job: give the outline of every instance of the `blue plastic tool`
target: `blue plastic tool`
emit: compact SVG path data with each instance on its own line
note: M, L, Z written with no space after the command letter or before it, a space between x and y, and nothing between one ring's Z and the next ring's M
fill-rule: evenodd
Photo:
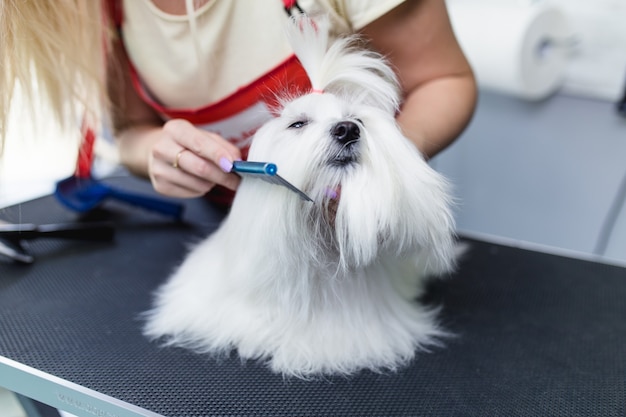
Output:
M95 179L91 175L91 167L93 160L93 148L95 140L95 132L88 126L83 123L83 140L79 150L76 170L74 175L60 181L56 184L55 197L68 208L78 212L86 212L93 209L107 199L114 199L179 219L181 218L184 206L181 204L156 197L147 196L114 188Z
M55 197L68 208L78 212L86 212L93 209L103 202L108 199L113 199L165 215L180 219L182 215L184 207L182 204L171 202L161 198L147 196L132 192L123 191L103 183L90 177L84 177L72 176L57 183L55 193Z

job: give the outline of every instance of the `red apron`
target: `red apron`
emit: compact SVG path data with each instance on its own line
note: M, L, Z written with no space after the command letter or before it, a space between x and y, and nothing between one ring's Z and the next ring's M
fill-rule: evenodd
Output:
M288 86L291 94L311 90L310 82L298 59L292 55L265 74L248 84L241 87L231 95L199 108L187 109L168 108L159 103L144 86L136 70L131 63L130 70L133 86L143 101L153 108L164 120L175 119L185 119L199 128L219 134L239 147L242 153L242 157L246 159L253 133L273 116L272 110L277 107L276 93ZM212 201L222 206L229 206L234 196L233 192L221 186L217 186L206 196ZM121 0L109 0L110 13L117 28L121 28L122 18ZM292 8L302 11L294 0L282 0L287 15L291 15Z

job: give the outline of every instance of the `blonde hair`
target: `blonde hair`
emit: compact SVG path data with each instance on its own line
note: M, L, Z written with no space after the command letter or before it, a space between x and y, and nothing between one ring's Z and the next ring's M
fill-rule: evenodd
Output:
M37 116L37 107L33 104L40 100L44 106L49 107L61 126L66 127L69 122L80 125L80 118L86 113L99 118L107 103L105 72L106 68L106 54L110 49L110 29L104 1L92 0L3 0L0 10L0 148L3 144L7 130L7 124L11 102L17 86L21 88L25 100L31 107L34 122Z

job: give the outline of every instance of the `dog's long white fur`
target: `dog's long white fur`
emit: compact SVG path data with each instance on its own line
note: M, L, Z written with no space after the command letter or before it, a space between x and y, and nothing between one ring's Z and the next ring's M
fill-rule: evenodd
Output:
M450 270L454 265L454 229L446 180L430 168L413 145L402 134L395 121L399 100L398 85L392 70L381 56L357 47L356 38L341 39L329 46L326 19L302 19L295 22L290 33L291 42L314 87L325 92L304 95L286 103L280 115L266 124L255 135L248 159L275 162L282 176L314 198L314 205L283 188L252 179L243 179L229 215L217 231L194 248L166 284L157 291L154 309L147 313L146 336L214 355L235 350L241 358L264 359L275 372L303 377L325 374L349 374L362 369L394 370L411 360L416 352L435 343L445 332L436 325L435 311L416 302L424 277ZM360 133L357 161L345 167L332 166L332 156L338 150L330 133L332 126L343 120L359 121ZM305 122L293 128L293 122ZM328 195L337 192L337 200Z

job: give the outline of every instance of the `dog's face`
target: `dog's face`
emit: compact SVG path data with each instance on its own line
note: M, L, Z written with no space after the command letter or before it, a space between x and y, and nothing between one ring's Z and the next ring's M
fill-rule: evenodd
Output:
M253 147L250 152L250 159L273 161L279 168L279 174L298 186L314 199L315 205L311 209L310 215L318 216L322 227L334 229L343 187L349 178L358 175L364 176L372 169L367 167L370 160L367 155L371 150L371 136L369 126L381 122L383 113L376 109L359 104L330 93L311 93L286 103L279 117L269 122L255 137Z
M360 106L341 100L338 96L331 94L312 93L297 98L290 102L286 103L279 116L266 124L255 138L255 149L251 150L255 157L271 156L275 158L279 156L275 153L279 149L283 149L290 155L306 146L309 151L316 150L320 154L310 155L308 159L319 158L317 164L341 169L358 162L361 137L364 132L364 122L358 115L363 112ZM265 131L270 130L276 135L272 140ZM271 154L263 155L270 147L272 150ZM264 141L271 141L273 144L263 144Z
M338 95L313 93L298 98L286 104L279 117L266 125L254 140L255 144L251 152L251 157L260 160L271 160L279 166L281 175L295 182L305 189L317 203L331 200L334 204L339 200L341 186L344 178L357 170L363 165L364 157L368 151L369 136L366 121L370 121L369 111L363 106L341 99Z
M340 173L360 163L362 151L362 135L364 138L366 133L363 120L359 118L359 107L345 102L330 94L311 94L294 101L285 108L281 116L281 121L287 125L285 131L287 136L294 136L287 141L306 140L316 141L319 154L317 163L320 169L324 168L331 171Z

